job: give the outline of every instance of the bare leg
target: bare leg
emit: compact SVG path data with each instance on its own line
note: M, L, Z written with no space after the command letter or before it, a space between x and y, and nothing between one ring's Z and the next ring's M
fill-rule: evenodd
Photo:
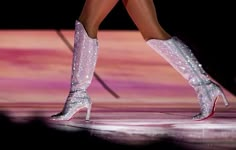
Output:
M119 1L117 0L86 0L83 9L79 18L79 20L84 26L88 34L91 38L95 38L97 37L97 33L99 26L104 19L107 15L117 3Z
M153 1L154 0L123 0L123 2L130 16L140 31L142 35L145 40L152 39L169 39L171 36L163 29L159 23L157 18L156 11Z

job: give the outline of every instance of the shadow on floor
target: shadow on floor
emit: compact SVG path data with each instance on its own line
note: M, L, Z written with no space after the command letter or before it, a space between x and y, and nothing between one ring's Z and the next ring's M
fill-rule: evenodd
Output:
M163 138L151 144L147 145L130 145L110 142L95 136L89 133L90 132L85 130L75 131L63 131L49 127L45 121L41 118L36 117L32 119L26 123L16 123L11 120L4 112L0 112L0 120L1 146L3 147L7 146L8 150L14 147L21 148L28 148L32 149L37 148L51 148L55 149L59 148L74 149L72 148L81 149L100 149L102 150L107 149L111 150L115 149L130 150L151 150L153 149L158 150L162 149L175 150L188 150L192 149L186 146L185 146L173 139L168 137Z

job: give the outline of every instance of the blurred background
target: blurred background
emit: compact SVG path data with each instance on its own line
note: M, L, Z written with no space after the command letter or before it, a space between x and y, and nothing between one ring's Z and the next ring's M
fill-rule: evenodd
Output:
M207 1L201 0L185 1L181 0L177 1L169 0L154 0L159 20L161 24L170 34L179 36L183 40L190 46L198 59L210 76L212 77L232 94L236 95L236 73L235 60L236 58L234 54L235 48L234 44L235 26L234 20L235 18L235 11L233 1ZM14 2L8 1L2 2L0 12L0 30L31 29L52 29L56 30L65 29L74 29L74 22L78 17L85 1L85 0L53 2L43 1L29 1L23 0ZM99 28L102 30L137 30L137 29L120 1L106 18Z

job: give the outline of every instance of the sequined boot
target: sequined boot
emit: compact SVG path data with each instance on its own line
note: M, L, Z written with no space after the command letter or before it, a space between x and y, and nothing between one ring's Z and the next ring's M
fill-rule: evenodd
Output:
M147 41L147 44L152 48L159 54L174 68L183 76L194 89L196 93L199 100L200 108L200 113L194 116L193 119L196 120L202 120L206 119L210 117L214 114L215 106L217 99L221 96L223 99L226 106L228 105L228 102L222 90L219 86L219 85L210 80L210 79L189 48L189 47L184 44L180 39L176 37L172 37L171 39L165 40L151 39Z
M74 43L73 58L72 65L71 86L69 94L64 105L64 106L63 110L59 113L55 115L51 116L51 119L56 120L70 120L77 112L83 108L87 108L86 120L90 120L90 114L92 102L86 91L86 90L89 86L91 83L93 76L96 64L97 59L98 43L97 39L93 39L89 37L83 25L78 21L76 21L75 26Z

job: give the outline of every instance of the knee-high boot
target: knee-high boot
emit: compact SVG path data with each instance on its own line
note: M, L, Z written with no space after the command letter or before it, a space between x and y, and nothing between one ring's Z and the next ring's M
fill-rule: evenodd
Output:
M219 85L210 80L210 79L207 74L204 70L201 65L193 54L188 46L182 42L179 38L175 37L173 37L167 40L165 40L151 39L147 41L147 44L152 48L159 54L189 82L190 86L192 86L196 93L199 100L200 108L200 113L193 117L194 120L201 120L206 119L213 115L214 113L215 108L215 104L217 100L220 96L222 97L226 106L228 105L228 102L222 90Z
M63 110L59 113L55 115L51 116L51 119L56 120L70 120L79 110L83 108L87 108L86 120L90 120L90 114L92 103L90 98L86 91L89 86L91 83L93 76L96 64L97 59L98 47L98 41L97 39L93 39L89 37L83 25L78 21L77 20L75 24L74 43L73 58L72 65L71 84L70 91L66 100Z

